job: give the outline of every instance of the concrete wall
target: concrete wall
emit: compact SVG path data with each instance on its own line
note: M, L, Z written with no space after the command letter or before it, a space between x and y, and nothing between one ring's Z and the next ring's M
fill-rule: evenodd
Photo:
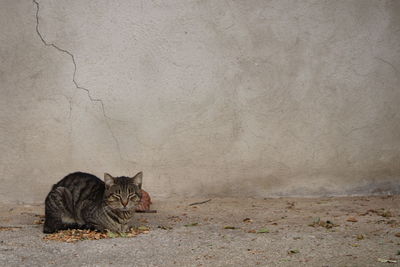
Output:
M114 175L132 175L140 170L144 170L144 186L156 199L171 196L251 196L262 197L288 195L316 196L400 192L400 1L353 0L331 1L214 1L210 0L178 1L38 0L38 4L28 0L2 0L0 4L0 150L0 202L42 202L52 184L70 172L78 170L90 172L100 176L106 171Z

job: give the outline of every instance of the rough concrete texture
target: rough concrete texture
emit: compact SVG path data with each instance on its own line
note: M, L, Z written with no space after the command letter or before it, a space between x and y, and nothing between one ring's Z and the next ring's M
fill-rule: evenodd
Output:
M0 2L0 85L0 163L0 202L42 202L51 185L68 173L76 170L87 171L100 176L106 171L114 175L131 175L143 169L145 187L155 197L216 195L223 196L308 196L389 193L400 193L400 18L400 2L387 0L299 1L278 0L274 1L111 1L101 0L65 1L41 0L36 3L28 0L5 0Z
M15 226L14 230L0 231L0 262L1 266L160 266L358 266L390 266L384 260L397 261L396 266L400 265L400 237L395 236L400 234L400 196L392 197L368 197L305 199L265 199L219 198L204 204L190 207L187 204L200 199L177 199L155 203L153 207L159 211L155 214L138 214L138 225L146 225L150 227L150 232L133 238L119 238L67 243L43 240L42 226L32 224L37 218L35 214L43 214L43 206L1 205L0 210L0 226ZM322 226L309 227L318 216L321 221L330 220L335 226L329 229ZM265 228L269 229L269 233L252 233ZM186 227L183 225L198 222L198 226ZM172 227L168 230L161 229L157 226ZM227 226L232 226L238 229L223 229Z

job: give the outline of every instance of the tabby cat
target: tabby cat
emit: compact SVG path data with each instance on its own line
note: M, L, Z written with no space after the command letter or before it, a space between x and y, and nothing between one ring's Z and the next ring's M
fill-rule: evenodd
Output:
M65 229L92 229L102 231L108 230L114 232L128 232L133 225L133 216L142 196L141 188L142 182L142 172L140 172L133 177L112 177L110 174L104 173L104 182L95 176L87 173L77 172L68 175L54 185L45 200L45 219L43 233L51 233Z

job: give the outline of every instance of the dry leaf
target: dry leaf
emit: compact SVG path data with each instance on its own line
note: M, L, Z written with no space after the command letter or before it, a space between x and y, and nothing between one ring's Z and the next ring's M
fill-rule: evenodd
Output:
M172 227L168 226L161 225L157 227L164 230L169 230L174 229Z
M9 231L18 230L22 227L0 227L0 231Z
M395 260L386 259L378 258L377 260L382 263L397 263L397 261Z
M349 222L358 222L358 220L354 217L350 217L346 220Z
M141 189L142 196L141 200L139 204L136 208L136 211L145 211L150 210L150 205L152 204L150 196L146 191L142 190Z
M362 234L359 234L355 237L359 240L362 240L366 237Z
M288 254L297 254L301 252L297 249L290 249L292 250L288 250Z
M194 223L186 224L183 226L187 227L198 226L198 223L196 222Z

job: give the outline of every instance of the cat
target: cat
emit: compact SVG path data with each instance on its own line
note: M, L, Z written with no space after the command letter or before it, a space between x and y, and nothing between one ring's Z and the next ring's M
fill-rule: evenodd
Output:
M107 173L104 174L104 182L97 177L91 174L80 172L76 172L68 175L54 185L45 200L45 220L43 230L44 233L53 233L60 230L71 229L88 229L97 230L103 232L107 230L113 232L126 232L130 230L133 225L133 215L142 198L142 172L137 173L134 177L114 177Z

